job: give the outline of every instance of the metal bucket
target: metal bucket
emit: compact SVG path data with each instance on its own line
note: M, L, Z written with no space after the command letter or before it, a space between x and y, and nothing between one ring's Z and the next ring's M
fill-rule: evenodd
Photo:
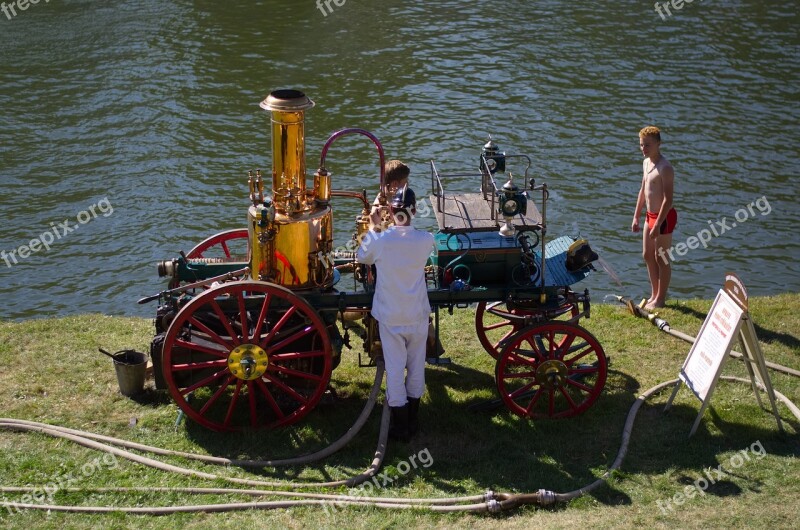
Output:
M131 350L127 350L113 355L114 366L121 394L127 396L133 396L142 392L144 388L145 376L147 361L147 355L143 353Z

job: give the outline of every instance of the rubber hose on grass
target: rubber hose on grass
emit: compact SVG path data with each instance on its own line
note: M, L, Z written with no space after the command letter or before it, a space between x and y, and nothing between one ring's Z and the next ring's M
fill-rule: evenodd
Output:
M608 480L613 472L620 468L627 453L636 416L640 408L649 397L680 380L674 379L659 384L647 390L637 398L630 409L623 429L622 440L616 459L603 475L588 485L568 493L558 493L543 489L534 493L520 494L488 492L484 494L460 497L425 499L385 498L296 492L229 489L174 488L167 490L197 493L223 493L298 497L293 500L161 507L117 507L44 505L3 501L0 505L7 508L45 510L78 513L120 513L159 515L187 512L221 512L260 509L271 509L310 505L327 506L334 502L337 506L364 505L386 509L424 509L435 512L495 512L529 504L544 506L558 502L566 502L595 490ZM0 419L0 429L20 431L35 431L68 439L85 446L109 452L156 468L208 479L220 479L239 484L266 485L288 488L295 487L293 483L273 483L213 475L166 464L121 450L77 435L60 432L58 427L9 419ZM389 424L388 407L384 404L378 447L372 466L359 476L342 481L301 485L305 487L327 487L337 485L354 485L369 478L380 467ZM776 397L786 405L794 416L800 422L800 409L780 392L775 391ZM32 491L36 488L16 488L2 487L0 491L8 492ZM750 380L722 375L723 380L750 384ZM141 492L142 488L112 488L114 492ZM69 488L69 491L104 491L101 489Z

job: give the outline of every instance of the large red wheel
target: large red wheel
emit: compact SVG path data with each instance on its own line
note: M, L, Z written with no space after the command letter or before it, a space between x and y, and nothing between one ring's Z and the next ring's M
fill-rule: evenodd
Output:
M240 256L246 261L247 251L248 230L246 229L235 229L222 232L208 238L200 243L187 253L187 258L191 259L217 257L223 257L230 259L235 256ZM240 248L244 245L244 249Z
M562 321L550 321L525 328L511 337L502 349L496 365L496 384L503 402L513 413L530 418L555 418L575 416L587 410L602 392L607 377L607 361L602 347L593 335L580 326Z
M303 299L285 288L265 282L240 281L223 284L203 292L186 304L171 323L164 341L162 360L164 378L173 399L189 418L208 428L219 431L234 431L251 428L271 428L294 423L310 412L326 390L332 369L331 343L326 326L315 310Z
M477 305L475 320L476 333L481 344L484 348L493 358L498 359L500 350L507 340L526 325L525 317L528 317L528 326L534 319L543 321L556 318L568 313L570 317L576 317L579 313L578 305L574 303L566 302L556 309L547 312L514 304L510 306L504 302L481 302Z

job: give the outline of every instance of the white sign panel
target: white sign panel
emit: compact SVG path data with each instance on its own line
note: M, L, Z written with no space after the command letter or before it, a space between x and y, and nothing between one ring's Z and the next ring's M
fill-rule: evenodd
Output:
M722 370L725 361L729 355L734 341L740 339L745 349L745 355L739 354L745 362L759 406L762 406L758 389L763 388L768 395L780 430L784 432L775 401L775 393L770 382L765 360L757 339L752 320L747 313L748 303L747 291L739 278L733 273L726 273L726 280L724 288L720 290L681 369L678 381L665 407L665 412L669 409L680 388L684 382L703 403L689 435L690 437L696 432ZM746 326L742 328L744 321Z
M725 291L720 290L683 365L679 377L693 392L701 401L705 401L718 376L723 362L732 348L733 342L737 339L742 317L744 311Z

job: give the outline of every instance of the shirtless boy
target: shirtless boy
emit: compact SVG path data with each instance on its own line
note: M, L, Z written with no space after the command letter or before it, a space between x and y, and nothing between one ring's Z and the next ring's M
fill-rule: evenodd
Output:
M637 200L636 207L631 228L633 232L640 232L639 221L642 207L646 205L647 210L646 217L647 225L643 232L643 256L648 272L651 288L651 294L644 307L649 310L664 306L671 277L671 265L666 256L665 250L671 248L672 236L677 220L677 214L673 206L674 172L670 163L660 152L660 130L654 126L648 126L639 131L639 142L643 157L643 177Z

